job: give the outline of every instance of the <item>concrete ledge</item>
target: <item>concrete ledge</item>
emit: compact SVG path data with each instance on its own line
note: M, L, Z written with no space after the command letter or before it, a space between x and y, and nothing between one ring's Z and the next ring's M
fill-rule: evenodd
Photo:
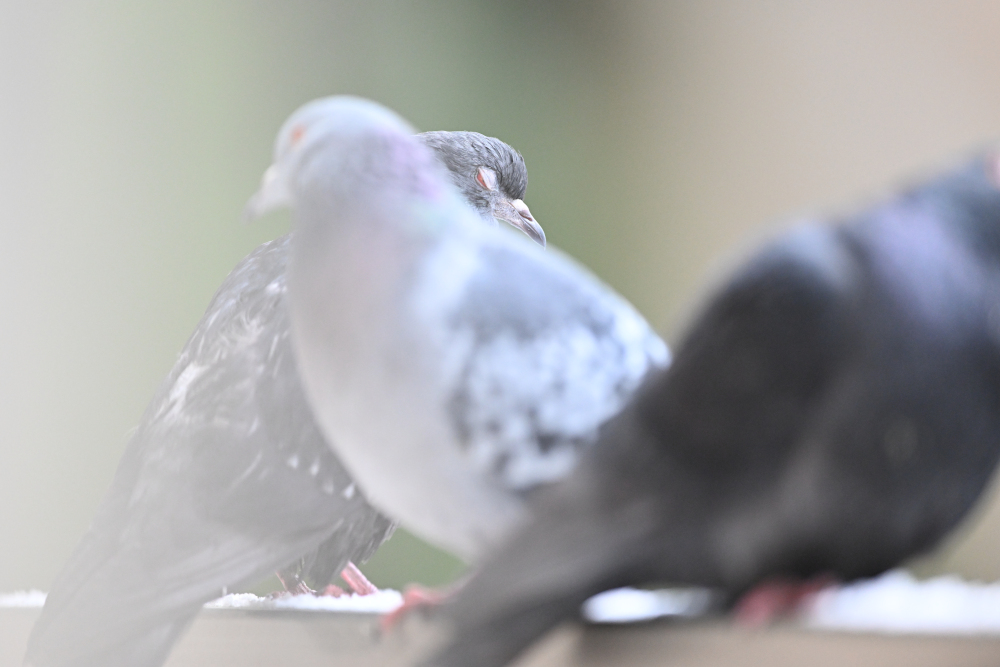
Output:
M517 667L593 667L608 665L637 667L782 666L839 667L852 664L886 667L993 667L1000 663L1000 636L967 637L866 634L808 630L791 624L762 631L738 630L722 619L676 622L664 621L628 626L566 626L551 634L519 662ZM435 642L435 625L415 618L389 636L379 637L377 616L364 614L284 611L278 612L246 612L227 610L207 610L201 613L168 660L167 667L258 667L293 664L297 667L400 667L411 664ZM19 667L30 628L39 610L0 609L0 667Z

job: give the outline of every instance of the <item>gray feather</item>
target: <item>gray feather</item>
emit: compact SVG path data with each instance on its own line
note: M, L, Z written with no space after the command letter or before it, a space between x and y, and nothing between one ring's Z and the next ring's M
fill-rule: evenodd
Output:
M582 271L559 271L509 246L485 246L478 249L479 268L469 280L449 319L453 337L473 340L450 399L450 412L462 443L471 450L485 472L510 488L522 492L563 477L575 463L580 451L594 442L599 424L619 410L650 369L667 363L666 347L631 306L595 279L582 280Z

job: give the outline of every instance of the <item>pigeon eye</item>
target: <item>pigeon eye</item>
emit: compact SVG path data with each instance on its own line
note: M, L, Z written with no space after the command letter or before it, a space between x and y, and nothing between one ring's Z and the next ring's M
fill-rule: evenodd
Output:
M291 129L290 138L290 143L292 147L296 146L300 142L303 137L305 133L305 128L301 125L297 125Z
M496 175L492 170L485 167L479 167L476 176L476 181L485 189L489 191L493 191L497 188Z

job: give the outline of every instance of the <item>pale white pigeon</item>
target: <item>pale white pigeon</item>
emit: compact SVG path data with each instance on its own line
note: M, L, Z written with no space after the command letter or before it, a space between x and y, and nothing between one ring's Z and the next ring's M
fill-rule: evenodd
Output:
M668 349L633 307L581 266L557 250L546 251L521 236L483 226L463 203L446 172L403 119L376 103L352 97L333 97L313 101L294 113L278 134L274 160L250 206L255 215L285 204L292 207L296 228L289 268L289 298L294 344L306 392L320 427L374 504L426 539L474 562L525 515L525 496L531 489L566 476L605 420L616 413L650 370L668 363Z

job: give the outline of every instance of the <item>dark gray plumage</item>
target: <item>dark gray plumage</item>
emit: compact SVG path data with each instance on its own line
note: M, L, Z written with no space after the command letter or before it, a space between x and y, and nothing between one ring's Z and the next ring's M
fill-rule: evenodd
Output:
M365 561L392 532L395 524L369 504L320 434L301 388L290 341L285 282L291 235L264 244L244 259L224 281L130 440L111 487L91 527L54 584L30 639L26 662L37 667L152 667L163 663L173 643L204 603L228 589L253 583L280 567L289 586L304 581L317 588L325 586L350 561ZM510 162L525 170L515 151L498 140L488 138L500 171ZM435 133L435 145L444 157L469 145ZM476 213L485 218L504 196L476 200ZM474 172L453 175L457 181L476 177Z
M483 165L493 165L496 172L499 189L511 199L524 199L527 187L527 174L522 156L500 140L474 132L456 132L430 131L421 134L423 143L434 150L451 173L456 176L455 182L466 199L476 208L481 210L489 208L488 193L475 182L476 170Z
M320 435L303 396L288 335L284 279L290 236L260 246L223 283L171 372L147 410L122 459L112 487L90 529L55 582L31 637L26 661L32 665L130 667L162 664L171 646L204 602L220 595L224 588L250 584L305 555L328 539L341 548L329 555L336 573L351 559L366 559L391 532L394 524L370 507Z
M530 523L494 554L459 594L448 613L454 628L451 643L427 664L437 667L499 667L562 619L575 616L583 600L601 590L638 583L664 582L720 588L734 598L769 577L831 574L846 579L874 575L934 546L968 511L995 468L1000 450L1000 193L996 187L997 157L991 156L915 188L847 220L798 229L761 252L713 298L679 346L672 366L651 378L624 411L606 426L599 442L568 481L541 499Z
M544 233L522 201L527 189L527 173L522 156L508 145L500 140L474 132L429 131L419 135L426 146L432 148L451 174L452 180L466 200L481 214L488 211L487 219L502 220L521 230L534 240L544 246L546 241Z

